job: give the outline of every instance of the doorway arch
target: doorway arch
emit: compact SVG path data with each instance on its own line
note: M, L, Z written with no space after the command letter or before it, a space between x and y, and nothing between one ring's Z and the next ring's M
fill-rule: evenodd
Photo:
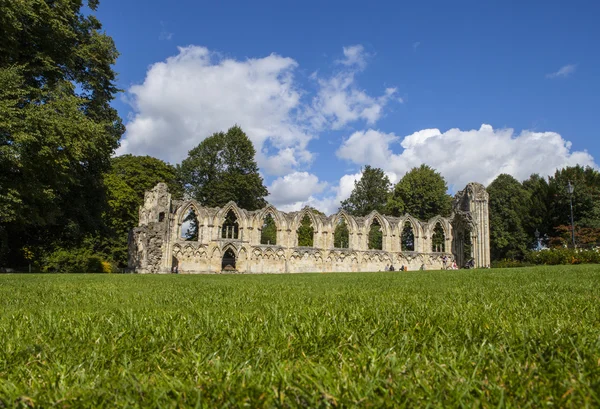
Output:
M232 270L236 270L236 257L235 253L232 248L228 248L223 255L222 262L222 269L223 271Z

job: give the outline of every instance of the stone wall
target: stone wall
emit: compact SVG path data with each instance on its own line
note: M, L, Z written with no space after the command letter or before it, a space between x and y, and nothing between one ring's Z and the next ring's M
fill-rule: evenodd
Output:
M270 205L257 211L248 211L231 202L221 208L208 208L200 206L195 200L173 201L165 184L161 183L145 194L144 204L140 209L140 225L131 232L129 240L129 267L140 273L221 273L225 252L235 255L235 272L245 273L355 272L382 271L391 264L397 269L404 265L410 270L424 269L441 269L443 256L456 260L461 266L472 256L477 267L489 267L489 237L488 196L483 185L472 183L454 197L454 212L449 218L437 216L427 221L421 221L407 214L401 217L392 217L373 212L365 217L354 217L342 211L328 217L305 208L298 212L283 213ZM297 231L302 220L307 214L314 230L313 247L299 247ZM277 227L276 245L261 244L261 229L265 218L270 213ZM198 240L190 241L181 238L186 225L184 220L190 209L196 214L198 223ZM349 230L348 248L334 248L335 228L342 218ZM369 231L374 220L380 225L383 237L381 250L368 249ZM414 250L402 249L401 236L405 223L409 223L414 233ZM432 241L433 230L439 225L444 230L443 248L433 248ZM236 218L235 234L232 227L222 227L229 212Z

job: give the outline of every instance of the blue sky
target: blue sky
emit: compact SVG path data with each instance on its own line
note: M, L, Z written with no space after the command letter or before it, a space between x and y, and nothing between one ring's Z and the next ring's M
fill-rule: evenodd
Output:
M107 33L113 37L121 56L116 66L123 94L115 103L128 128L119 153L150 154L175 164L186 156L187 151L213 132L239 123L257 146L259 166L271 193L269 200L284 210L295 210L308 203L331 214L348 194L365 164L383 168L396 181L410 168L424 162L442 172L454 192L470 180L487 184L502 171L523 179L533 172L548 174L557 168L577 163L595 166L600 155L600 138L596 128L600 105L600 54L598 50L600 1L426 1L418 2L250 1L160 1L102 0L97 14Z

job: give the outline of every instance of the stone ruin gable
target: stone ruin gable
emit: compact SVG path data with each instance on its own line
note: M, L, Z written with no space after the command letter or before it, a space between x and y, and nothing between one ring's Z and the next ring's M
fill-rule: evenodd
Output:
M383 215L375 211L364 217L355 217L342 210L330 216L319 214L306 207L299 211L286 213L270 205L254 211L239 208L233 201L217 209L204 207L194 200L172 200L165 184L160 184L146 193L144 203L140 208L139 226L131 231L129 242L129 266L141 273L220 273L225 262L234 263L236 273L271 273L379 271L392 264L397 268L403 265L414 271L423 265L428 269L441 268L443 256L455 258L460 266L473 256L478 267L489 266L489 237L488 196L483 185L472 183L456 195L453 202L453 214L449 217L436 216L426 221L419 220L408 214L398 217ZM298 247L297 231L304 215L309 215L314 230L313 247ZM194 211L198 221L198 240L189 241L182 238L185 217L190 209ZM263 221L267 214L271 214L276 224L276 244L260 244ZM334 248L335 227L342 217L347 224L349 237L348 248ZM374 220L378 221L382 229L382 250L368 249L369 231ZM401 237L405 222L410 223L414 236L415 251L402 250ZM437 252L432 249L432 234L437 223L444 231L444 250ZM232 229L223 228L224 221L230 210L236 218L237 238ZM469 239L473 244L469 248Z
M473 258L476 267L490 267L491 260L490 255L489 206L489 195L484 186L478 183L469 183L464 189L456 194L453 200L453 245L452 252L457 255L457 260L461 265L466 262L463 250L465 245L467 237L471 243L471 251L470 257Z

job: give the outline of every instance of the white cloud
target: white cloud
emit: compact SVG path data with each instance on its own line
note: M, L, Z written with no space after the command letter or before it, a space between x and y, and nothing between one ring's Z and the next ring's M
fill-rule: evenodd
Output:
M372 97L364 91L357 88L355 81L355 71L344 71L325 79L316 78L320 89L312 104L312 124L317 129L328 127L335 129L341 129L349 123L359 120L363 120L370 125L376 123L382 116L385 107L397 92L397 88L386 88L384 94L378 97ZM397 101L402 102L402 98L396 98Z
M297 211L306 206L311 206L329 215L336 213L340 206L341 202L350 196L355 184L362 176L362 171L354 174L347 174L342 176L336 186L328 186L322 182L317 183L315 175L309 175L314 178L306 185L313 186L320 186L313 191L306 189L302 194L292 198L291 195L282 194L280 198L279 209L287 212L292 211ZM390 172L385 172L393 184L398 180L395 174ZM317 197L319 192L325 189L325 187L329 187L322 197ZM282 180L281 187L286 184Z
M555 132L536 132L525 130L516 136L512 129L494 129L489 125L484 124L479 129L464 131L457 129L451 129L443 133L436 129L425 129L402 138L375 130L356 132L343 142L337 152L337 156L359 165L369 165L379 167L385 171L394 173L398 180L409 170L424 163L434 168L444 176L452 190L462 189L468 182L478 182L488 185L499 173L509 173L521 181L534 173L545 175L551 174L558 168L579 164L597 167L592 156L584 151L571 151L571 144ZM397 148L401 153L395 153L393 148Z
M313 195L320 193L327 187L327 183L320 181L316 175L305 172L295 172L274 180L268 189L271 194L266 198L269 202L279 209L288 211L291 209L300 210L293 207L309 201Z
M415 42L414 42L412 46L415 51L417 50L417 49L421 44L421 42L419 41Z
M129 92L136 113L127 126L127 132L118 153L148 154L172 162L179 162L185 157L188 151L208 136L218 131L224 131L236 124L241 126L253 142L263 165L277 173L311 160L311 156L306 149L307 144L313 136L297 122L294 113L300 104L300 92L295 89L292 73L297 64L294 60L273 54L263 58L241 61L225 59L203 47L191 46L179 49L178 55L150 66L143 84L130 87ZM273 167L270 156L261 151L266 141L279 153L274 154L288 163Z
M226 130L236 124L240 125L252 141L257 151L257 160L260 167L267 175L280 176L307 167L311 162L314 154L307 149L308 144L322 129L336 128L357 120L364 120L371 125L381 117L385 104L396 95L396 88L388 88L382 97L372 97L355 85L354 72L364 66L365 54L362 46L344 47L344 72L318 79L319 89L314 101L309 98L303 103L307 91L298 86L293 74L298 65L293 59L274 54L261 58L238 60L226 58L201 46L179 47L178 54L150 66L143 83L130 87L127 98L134 112L126 125L127 131L116 154L132 153L154 156L172 163L179 162L186 157L188 151L214 132Z
M547 74L546 77L551 79L561 77L567 77L574 73L578 65L574 64L569 64L562 67L557 71L552 73Z
M347 47L343 47L343 53L345 58L338 61L340 63L346 66L352 67L356 67L359 69L364 69L366 66L366 61L368 56L365 51L363 45L355 45Z

